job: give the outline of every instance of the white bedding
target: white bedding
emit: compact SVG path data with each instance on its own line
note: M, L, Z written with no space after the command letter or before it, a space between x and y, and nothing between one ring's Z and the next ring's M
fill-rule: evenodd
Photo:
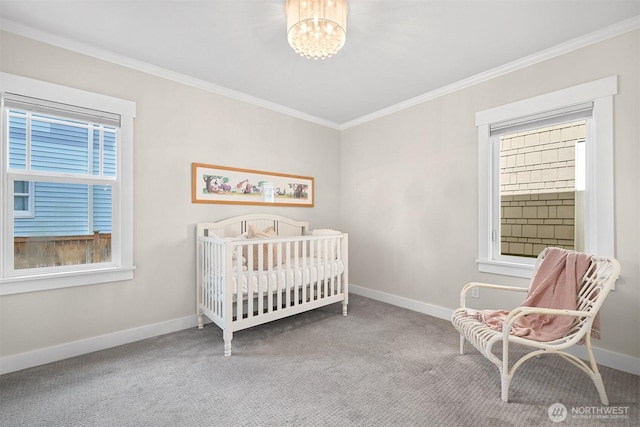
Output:
M249 271L245 269L239 274L235 267L232 275L234 296L237 294L237 286L239 278L242 284L242 291L245 296L248 292L248 283L250 282L252 286L252 291L254 294L263 293L269 290L273 292L286 289L292 289L296 286L300 287L326 279L335 278L344 272L344 265L342 260L331 260L323 259L319 262L318 258L307 257L306 259L301 257L296 260L292 259L273 267L271 271ZM219 297L221 293L221 289L217 292ZM325 266L328 271L325 273ZM221 287L225 285L221 283Z

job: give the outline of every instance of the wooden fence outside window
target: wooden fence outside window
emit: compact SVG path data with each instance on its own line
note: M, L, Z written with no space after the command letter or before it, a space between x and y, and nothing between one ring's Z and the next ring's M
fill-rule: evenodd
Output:
M20 269L55 266L85 264L105 262L111 261L111 233L94 233L90 235L74 236L26 237L14 237L14 269Z

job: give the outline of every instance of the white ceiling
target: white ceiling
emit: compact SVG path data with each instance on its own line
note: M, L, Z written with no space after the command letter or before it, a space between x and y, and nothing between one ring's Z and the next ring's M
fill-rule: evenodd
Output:
M173 0L108 0L0 0L0 28L147 71L165 75L218 92L337 128L441 89L543 52L550 56L561 46L566 50L593 36L604 37L621 29L638 28L640 0L503 0L499 1L469 0L411 1L349 0L347 40L343 49L331 59L314 61L297 56L287 44L284 0Z

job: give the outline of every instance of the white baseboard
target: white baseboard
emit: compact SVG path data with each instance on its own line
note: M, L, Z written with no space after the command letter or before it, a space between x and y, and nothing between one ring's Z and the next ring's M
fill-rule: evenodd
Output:
M349 292L418 312L442 319L446 320L450 320L453 310L446 308L410 299L355 285L349 283ZM640 358L622 354L596 347L592 347L594 355L598 364L640 376ZM583 346L576 346L566 351L580 358L586 359L586 352ZM456 338L455 343L457 349L458 342ZM452 328L452 333L456 332Z
M390 294L351 284L349 284L349 292L376 300L394 305L414 311L422 313L438 318L450 321L453 310L448 309L411 299Z
M0 358L0 374L4 374L65 359L149 338L170 333L197 326L197 317L193 315L168 321L89 338L32 351Z

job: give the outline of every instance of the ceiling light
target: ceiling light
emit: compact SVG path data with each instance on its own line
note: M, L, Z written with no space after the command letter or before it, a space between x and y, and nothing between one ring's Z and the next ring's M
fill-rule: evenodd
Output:
M287 0L286 7L288 42L295 52L307 58L320 59L330 57L338 52L344 44L346 36L347 6L347 0Z

